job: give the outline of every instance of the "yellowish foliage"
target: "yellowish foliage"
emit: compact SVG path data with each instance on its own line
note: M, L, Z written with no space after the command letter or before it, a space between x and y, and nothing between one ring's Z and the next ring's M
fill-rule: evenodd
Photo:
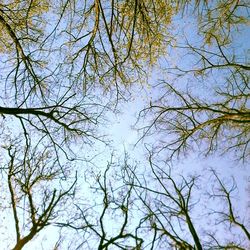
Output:
M211 45L214 37L218 40L218 42L222 44L226 44L231 41L232 29L238 28L238 25L247 24L248 22L248 18L241 15L242 7L244 5L239 5L239 1L233 0L229 1L225 0L221 0L216 4L212 4L207 7L208 8L204 16L201 16L200 21L200 31L205 34L205 42L209 45Z
M6 24L10 26L11 30L17 35L25 34L32 32L36 31L41 32L39 29L38 22L39 19L39 26L42 22L41 15L45 13L49 10L49 0L14 0L12 1L5 1L2 3L0 3L0 15L3 20L0 24L0 52L8 52L13 49L13 42L10 35L10 32L6 26Z
M125 44L123 44L126 52L131 48L133 55L135 60L141 60L146 61L150 64L154 64L157 59L161 55L166 53L166 38L168 34L167 28L169 28L173 14L173 9L171 4L164 0L160 0L154 1L149 0L145 1L138 1L137 6L135 4L136 1L127 1L117 7L121 14L121 18L123 27L122 27L126 32L127 30ZM131 46L131 40L133 42L132 49ZM134 29L130 28L134 25Z

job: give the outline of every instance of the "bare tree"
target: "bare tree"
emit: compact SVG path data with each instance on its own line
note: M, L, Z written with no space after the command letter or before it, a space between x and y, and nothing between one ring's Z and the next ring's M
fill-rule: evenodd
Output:
M1 145L7 148L11 160L7 168L2 169L3 176L8 176L8 193L10 193L12 210L16 227L16 244L14 248L19 249L29 241L53 219L53 211L57 211L59 201L70 193L71 185L67 191L57 192L53 190L60 184L53 182L61 178L61 174L66 178L69 170L66 164L81 156L75 154L75 142L85 145L96 140L103 140L96 132L96 127L100 122L110 100L108 95L103 95L106 91L112 96L112 89L116 90L115 101L120 98L120 88L124 88L131 84L142 75L147 61L154 62L159 55L163 53L164 44L166 40L165 29L169 24L171 19L171 9L165 1L158 1L154 3L137 1L62 1L45 1L24 0L22 1L5 1L0 4L0 51L1 55L0 64L1 71L0 106L1 122L4 132L1 136ZM23 222L25 226L29 227L30 231L22 233L18 223L21 210L28 211L27 223ZM51 180L51 187L37 198L35 193L31 192L35 187L42 192L44 184ZM23 200L28 201L19 207L16 204ZM122 229L117 238L125 237ZM11 147L7 145L8 141L15 142ZM144 47L148 47L148 53L145 53ZM123 229L127 225L125 219ZM46 159L48 153L50 159ZM34 202L40 199L40 203Z
M153 154L149 152L149 158L145 167L130 163L127 154L123 163L115 164L113 160L109 162L102 175L95 171L86 177L92 188L93 192L83 200L80 196L74 203L75 209L69 211L70 216L65 217L65 221L56 223L64 233L65 241L63 247L69 249L164 249L248 249L250 242L249 238L248 215L243 212L235 197L237 193L237 186L235 180L228 178L223 178L213 169L206 170L200 175L192 175L180 174L171 166L165 162L157 163ZM65 232L69 234L72 241L68 241Z
M147 106L139 115L139 120L144 117L150 121L147 125L143 124L141 128L143 133L142 138L155 132L161 135L159 146L160 150L168 149L170 158L184 152L196 145L204 151L205 155L217 151L222 153L233 151L237 160L246 161L249 157L249 125L250 121L249 98L249 59L242 48L236 44L240 29L244 29L243 24L248 17L245 11L248 7L247 3L236 1L223 1L217 4L206 2L205 9L197 6L198 11L206 12L205 20L201 19L198 26L204 23L202 34L197 35L198 42L191 42L186 38L175 45L176 49L183 57L175 66L166 68L166 80L162 79L157 87L161 95ZM196 1L199 6L202 1Z
M56 162L51 156L50 149L44 149L41 153L38 149L31 152L30 150L26 151L26 156L23 160L22 154L23 152L16 145L12 145L6 148L9 158L9 162L7 166L1 169L3 174L6 175L7 181L7 193L9 208L13 217L13 226L16 236L15 242L13 247L13 241L11 241L13 250L21 249L33 239L38 233L49 225L53 224L58 217L63 214L63 209L69 197L73 195L74 187L77 180L76 178L71 181L71 183L64 183L62 174L60 168ZM11 230L11 226L6 230ZM7 246L7 242L5 242L4 246Z
M144 240L138 234L139 226L134 218L134 211L137 211L134 207L133 186L126 186L123 182L121 174L119 173L120 169L113 161L113 155L104 170L103 174L99 173L95 170L88 175L86 177L91 186L91 197L84 201L81 197L74 202L75 208L74 214L68 217L65 222L59 222L56 224L60 227L68 229L74 235L71 230L74 230L76 239L70 244L69 249L108 249L112 248L117 249L141 249Z
M167 82L162 83L163 90L167 90L161 98L155 103L151 103L150 106L141 111L140 116L152 117L150 124L143 127L143 136L150 134L156 130L158 134L162 135L160 139L162 145L158 145L160 150L165 149L169 150L171 159L175 154L179 155L182 152L184 152L196 145L203 149L206 155L217 150L222 153L230 151L234 151L236 155L236 159L240 159L244 161L248 159L250 154L249 143L250 139L249 136L250 112L248 107L249 93L248 81L245 76L241 85L229 81L227 89L218 89L216 92L219 101L198 97L191 93L179 90ZM234 80L238 77L235 73ZM174 100L174 104L172 101L168 100Z
M0 114L4 117L12 117L4 122L8 124L14 121L19 121L25 137L32 129L41 141L51 141L57 153L61 150L66 154L71 146L66 149L65 144L69 143L74 137L83 138L84 143L101 138L96 135L96 128L108 106L114 107L110 103L110 97L103 95L104 92L115 96L112 100L117 102L124 94L122 90L143 76L149 60L152 65L160 55L164 54L165 45L168 35L165 31L170 24L173 13L171 5L162 0L154 2L148 1L87 1L81 0L67 1L25 1L5 2L0 5L0 24L2 29L1 48L1 76L2 84L0 100Z
M237 190L237 186L235 182L227 182L221 179L215 170L210 170L211 178L211 185L205 184L207 190L201 188L201 180L203 175L188 176L176 174L172 167L167 164L156 164L152 153L150 153L148 161L149 165L146 172L140 174L140 169L126 165L125 183L133 188L141 203L140 207L142 212L140 222L140 228L144 228L145 236L140 236L145 239L142 249L242 249L247 249L250 245L248 224L247 220L249 219L247 215L243 219L244 213L237 214L236 210L243 209L237 203L233 196ZM212 207L208 206L210 201L212 201ZM202 194L208 192L209 196ZM233 231L238 227L239 231ZM212 192L208 191L211 187ZM204 175L208 174L206 171ZM225 236L223 233L225 229ZM151 178L148 177L152 174Z
M85 87L88 88L89 82L95 79L105 87L103 88L110 89L114 84L118 93L118 98L123 86L120 84L130 85L141 78L144 70L145 63L153 64L159 56L165 53L165 43L167 43L170 35L165 28L169 27L174 11L171 4L161 0L157 1L119 1L115 0L102 2L98 0L92 1L80 1L69 2L65 11L70 20L66 30L67 39L64 46L70 55L69 64L73 63L79 65L76 69L77 76L82 75ZM88 30L86 33L86 25Z
M237 195L237 184L232 176L231 180L229 179L221 179L216 171L213 168L211 171L213 179L214 179L215 183L211 189L208 193L209 197L216 201L216 199L224 204L220 210L216 209L212 209L212 210L209 214L217 215L217 219L216 224L219 225L224 224L228 228L228 232L234 233L233 229L238 229L241 234L241 237L235 238L238 242L234 242L229 240L226 241L224 245L220 243L216 238L214 234L208 234L211 239L210 244L216 249L245 249L244 244L246 248L250 246L245 242L250 242L249 221L248 216L238 212L240 212L242 208L236 206L235 197Z

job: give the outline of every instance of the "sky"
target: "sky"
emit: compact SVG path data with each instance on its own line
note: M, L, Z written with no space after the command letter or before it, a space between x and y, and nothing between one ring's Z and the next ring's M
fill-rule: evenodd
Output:
M110 112L107 118L108 124L103 131L105 135L106 133L111 139L110 147L96 141L93 149L90 148L82 153L93 161L87 166L94 169L99 168L102 172L110 158L110 153L114 151L115 156L121 159L126 151L133 160L143 165L145 162L145 145L154 142L159 139L156 134L139 142L141 134L136 129L136 124L138 115L141 109L151 101L161 94L161 89L152 86L163 76L165 79L164 71L160 73L155 70L150 79L149 84L142 87L134 86L131 91L131 98L126 102L119 104L118 110L122 110L115 114ZM250 212L249 199L249 193L246 189L250 184L250 177L247 171L248 163L244 164L234 161L232 155L222 156L216 154L205 157L198 153L189 153L188 155L182 156L179 160L175 160L172 164L176 172L181 173L186 175L203 172L210 167L216 168L222 178L234 177L237 183L239 190L238 195L239 195L237 204L240 214L244 215ZM58 236L54 228L50 227L40 233L38 237L40 240L38 246L36 241L29 243L23 250L35 249L41 249L41 245L45 249L50 249ZM246 32L242 32L242 38L237 40L236 44L244 44L240 47L244 55L248 47L247 40L250 30ZM186 21L188 28L186 34L190 39L195 41L193 19ZM169 62L174 65L179 63L183 58L178 58L178 54L172 53L169 57ZM5 228L2 228L2 235L7 238ZM81 186L81 190L86 190L83 179ZM203 176L203 185L206 186L207 179ZM5 225L11 223L9 219L5 218ZM210 94L207 93L201 93L202 96ZM176 22L181 22L184 20L180 19ZM164 158L164 155L158 156ZM78 168L81 169L81 164ZM55 236L51 237L54 233ZM171 77L167 79L171 80Z

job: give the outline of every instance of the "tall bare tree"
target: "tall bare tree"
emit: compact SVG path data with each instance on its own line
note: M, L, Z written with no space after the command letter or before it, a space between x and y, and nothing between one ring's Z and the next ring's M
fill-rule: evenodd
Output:
M158 86L160 94L140 113L139 119L145 117L151 121L146 125L142 124L143 136L156 133L161 135L159 149L168 149L170 158L198 145L195 149L201 148L206 154L218 151L222 153L234 151L237 160L247 161L250 152L249 143L249 126L250 120L249 99L250 95L249 88L249 58L244 43L244 36L239 40L240 31L246 29L245 23L248 19L247 11L249 7L248 2L230 1L222 1L210 3L196 0L195 14L201 15L196 36L196 40L191 39L190 34L175 43L175 47L178 53L172 55L180 54L184 56L172 66L166 67L165 72Z
M7 200L5 201L6 205L6 209L2 212L7 215L10 210L13 218L13 225L10 225L7 230L15 232L15 241L11 240L9 246L16 250L21 249L40 233L39 232L56 221L57 218L63 215L63 208L66 208L67 201L73 194L77 178L71 180L65 181L65 176L62 174L61 169L56 160L52 158L51 149L47 148L40 151L38 147L36 150L26 149L25 150L26 157L24 159L22 155L23 154L22 149L15 144L6 148L9 158L8 164L1 169L2 173L7 179L7 185L1 185L1 189L5 189ZM8 246L7 242L4 242L4 246ZM64 169L65 174L68 169Z
M145 240L142 249L244 249L248 249L250 244L249 235L249 218L248 214L240 213L244 209L238 203L236 198L237 192L237 185L234 179L226 178L221 178L219 174L213 169L204 172L200 175L193 175L181 174L166 162L157 162L155 156L149 151L148 165L143 172L138 165L136 168L127 163L124 178L126 184L132 187L140 202L139 206L141 211L140 228L145 229L138 234ZM202 183L202 179L206 181L206 184ZM207 176L210 176L208 184Z
M144 240L139 234L140 226L139 220L135 219L137 207L135 203L137 198L133 193L133 185L129 186L125 185L120 171L122 170L121 166L114 161L114 156L112 155L111 159L107 164L103 171L93 169L85 176L90 186L90 195L87 199L80 196L74 203L75 208L75 212L73 213L69 211L69 215L65 222L58 221L58 226L67 230L74 236L73 241L69 241L68 245L63 246L69 249L138 249L142 249Z

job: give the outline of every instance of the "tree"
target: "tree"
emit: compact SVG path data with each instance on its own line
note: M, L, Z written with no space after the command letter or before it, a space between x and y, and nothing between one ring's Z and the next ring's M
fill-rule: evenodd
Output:
M107 1L103 3L99 1L64 1L59 3L55 1L32 1L25 0L12 2L6 1L0 5L0 22L3 35L1 39L1 65L3 69L1 77L3 82L0 109L3 118L12 116L11 120L5 120L4 124L10 124L12 119L18 121L25 137L33 130L41 142L51 141L58 155L60 151L68 154L72 137L84 138L84 143L95 140L100 137L96 135L96 126L101 120L103 112L111 105L108 96L101 98L99 94L108 90L111 96L116 91L114 102L119 100L123 94L122 89L143 75L146 61L154 61L162 54L167 35L164 30L170 24L172 13L171 6L163 1L157 1L153 4L149 1L143 3L139 1ZM73 159L73 154L65 156ZM145 46L149 52L145 54ZM64 148L67 143L69 148Z
M150 150L148 158L144 163L144 168L138 164L131 163L127 154L123 162L114 162L114 154L102 173L97 173L95 168L90 170L85 176L93 192L87 197L74 200L75 209L70 209L70 215L65 217L65 222L61 221L56 223L62 230L64 237L61 248L68 249L163 249L247 249L250 245L248 223L248 214L238 206L237 190L238 188L233 177L222 178L214 169L209 169L198 175L181 174L166 162L157 162L157 157Z
M51 181L51 187L58 188L58 180L68 179L68 172L76 171L72 163L70 171L66 166L74 160L85 159L76 153L80 148L75 149L75 143L87 145L104 139L97 132L97 127L103 120L104 113L116 101L122 96L121 89L130 84L142 75L144 66L136 60L154 61L163 51L163 43L166 37L163 33L163 28L169 25L172 16L160 11L163 7L171 11L164 1L158 1L153 6L150 1L143 3L139 1L70 1L48 1L19 0L15 1L3 1L0 5L0 19L1 87L0 105L1 123L3 129L1 146L7 149L12 160L9 170L5 174L3 169L3 176L8 176L10 203L12 207L17 236L16 247L20 248L30 240L48 224L52 210L57 210L58 203L68 192L56 194L48 188L47 195L35 198L30 193L30 186L35 185L39 192L43 192L43 186L38 180ZM30 214L28 225L31 231L22 237L21 230L18 226L19 214L14 196L19 197L28 197L35 200L41 198L39 202L33 206L33 202L26 203L22 210L27 208ZM102 95L106 91L112 96L116 92L111 104L108 95ZM43 158L43 163L37 163L35 157ZM142 50L146 45L149 50L148 55ZM54 162L45 159L47 154ZM18 172L13 171L18 163ZM23 183L28 187L22 189ZM15 151L20 152L17 158ZM26 163L29 167L26 173ZM157 33L158 40L154 41ZM19 183L14 185L15 180Z
M22 157L23 152L15 145L11 145L6 149L9 156L9 161L8 165L2 168L2 174L6 176L7 182L6 193L7 201L5 201L7 207L3 212L4 214L10 211L14 222L13 228L16 235L16 239L13 246L13 239L11 242L11 249L16 250L21 249L33 239L42 230L56 220L59 216L63 214L62 207L66 206L68 198L73 195L74 188L77 178L70 183L63 183L61 176L61 169L51 155L49 147L41 152L37 149L33 151L29 149L25 149L25 158ZM65 168L63 172L67 172Z
M75 209L74 213L71 211L65 222L58 221L56 225L62 228L66 228L73 236L74 234L72 230L76 232L73 241L69 241L68 246L64 245L65 248L72 249L108 249L112 248L117 249L141 249L143 245L144 239L139 235L140 223L134 217L136 213L136 198L133 193L133 185L129 186L124 183L120 172L123 166L118 163L114 162L114 155L112 154L111 158L104 170L101 171L102 168L94 169L86 173L85 177L88 181L91 191L91 197L86 200L86 197L82 197L76 198L74 203Z
M134 167L127 163L125 169L125 181L134 191L140 202L139 206L142 213L140 219L141 223L139 227L144 229L144 236L140 236L145 239L142 249L244 249L248 249L250 242L248 224L248 215L237 211L237 201L235 197L237 193L237 186L233 178L222 179L214 169L210 169L199 175L191 175L181 174L166 162L158 163L153 153L149 151L148 163L149 167L147 171L141 172L140 167ZM206 177L206 187L201 188L202 184L202 178L210 174L209 182ZM223 224L225 227L225 234L223 234ZM212 206L210 207L210 200L212 200Z
M83 82L84 88L88 88L89 81L93 82L96 81L104 86L105 89L109 89L115 84L119 99L122 87L121 83L128 85L142 78L145 63L153 64L159 56L165 53L165 44L169 39L166 29L170 24L173 13L173 9L171 5L165 1L160 0L156 1L101 1L97 0L95 1L76 1L72 4L65 5L65 13L70 15L70 19L69 24L66 28L66 42L62 45L67 46L66 50L69 55L68 64L80 65L74 69L77 77L83 76ZM86 32L86 26L88 31Z
M68 179L68 171L75 173L72 163L70 171L66 166L74 160L81 158L77 151L75 144L87 145L104 139L97 132L97 127L103 120L104 112L122 97L125 88L137 79L142 77L145 61L153 63L159 55L163 53L164 43L166 39L164 28L169 25L171 18L171 8L163 1L158 1L154 4L149 1L143 3L139 1L62 1L50 1L16 0L14 1L3 1L0 5L0 20L1 86L0 105L1 123L3 131L1 135L1 145L8 151L13 163L3 175L9 178L9 194L15 193L17 197L33 197L27 190L23 190L12 184L16 179L21 185L24 181L28 188L33 184L29 182L30 178L48 180L47 174L54 169L49 160L44 162L46 166L42 167L36 162L31 165L30 161L37 157L45 157L49 148L49 158L54 159L54 164L58 170L52 175L48 174L52 180L51 185L57 187L57 180ZM48 191L52 197L51 203L47 202L48 207L42 207L42 203L33 206L31 203L25 204L30 212L31 230L26 236L21 236L20 228L16 227L17 235L16 246L20 248L45 227L50 219L49 215L53 209L57 210L58 202L65 196ZM14 195L9 203L13 208L13 213L17 215L15 202ZM14 160L18 161L18 172L12 171L15 167ZM37 190L43 192L42 184L37 183ZM30 172L26 173L25 164L29 164ZM112 97L111 104L108 95L100 94L107 92ZM18 225L19 214L13 218ZM46 194L41 200L47 201L48 198ZM148 48L149 53L145 54L144 47ZM40 170L33 174L32 168ZM8 165L8 160L3 160L3 164ZM35 210L45 211L36 214ZM15 151L19 152L17 160ZM40 227L39 220L44 221ZM112 96L115 89L115 100Z
M166 82L162 83L165 93L158 101L141 111L141 116L153 115L150 125L143 127L144 135L148 134L154 129L162 134L169 134L169 136L161 139L164 145L160 146L160 150L167 149L171 158L176 154L179 155L180 153L189 149L195 144L204 149L206 155L219 150L223 154L229 151L234 151L238 160L248 161L250 152L249 147L250 111L247 106L249 98L248 85L246 75L241 75L243 78L241 84L229 80L227 90L221 89L216 91L218 101L202 99L188 92L184 92L178 89ZM168 104L168 99L175 100L175 104ZM237 81L237 76L235 73L233 81Z
M199 35L194 39L188 34L183 36L183 40L174 45L178 52L173 57L178 53L184 56L172 66L166 67L160 83L153 87L159 89L156 97L140 112L137 123L142 132L141 140L149 136L147 143L155 145L160 159L162 151L168 165L176 156L182 156L189 152L202 152L206 155L219 152L231 156L230 151L235 153L233 158L237 161L247 162L249 155L249 83L249 65L246 50L237 47L236 39L239 35L240 29L244 30L244 23L247 19L246 11L249 7L247 2L231 1L209 2L196 1L195 10L200 19L198 27ZM231 234L225 239L216 233L216 228L211 232L198 229L202 222L195 223L197 211L193 212L196 205L200 203L199 196L193 189L197 188L199 178L182 176L177 178L172 174L173 168L168 171L166 166L159 165L150 156L149 160L153 174L153 178L144 178L136 185L138 190L145 190L137 193L145 205L145 218L151 215L153 223L149 224L149 230L155 230L155 239L165 248L174 249L247 249L249 244L249 234L248 219L236 212L237 203L233 203L232 195L238 187L233 178L231 184L224 181L215 170L212 170L212 183L215 183L212 193L208 196L213 199L213 211L206 214L207 218L211 216L214 221L213 228L224 225ZM215 204L218 198L224 206L220 209ZM196 199L192 204L192 193ZM184 6L188 6L187 1L183 1ZM152 183L154 177L158 185ZM153 202L151 196L156 197ZM151 137L155 136L153 143ZM153 247L156 242L152 241ZM135 171L134 175L139 176Z
M244 55L245 51L237 48L235 40L247 18L247 14L243 11L249 7L247 3L235 1L222 1L217 5L213 3L206 3L203 7L199 7L200 2L197 1L198 16L206 11L206 16L199 22L203 30L195 42L190 42L187 37L181 43L176 45L177 50L185 55L179 63L166 69L168 80L163 79L159 84L161 93L158 99L148 105L145 109L140 112L139 119L145 117L150 119L150 124L142 126L143 133L142 138L146 135L156 132L162 135L159 147L161 151L163 148L168 150L170 158L186 151L196 145L204 150L205 155L217 151L223 154L231 151L235 152L236 160L246 161L249 157L249 134L250 112L248 103L249 101L249 65L247 56Z

